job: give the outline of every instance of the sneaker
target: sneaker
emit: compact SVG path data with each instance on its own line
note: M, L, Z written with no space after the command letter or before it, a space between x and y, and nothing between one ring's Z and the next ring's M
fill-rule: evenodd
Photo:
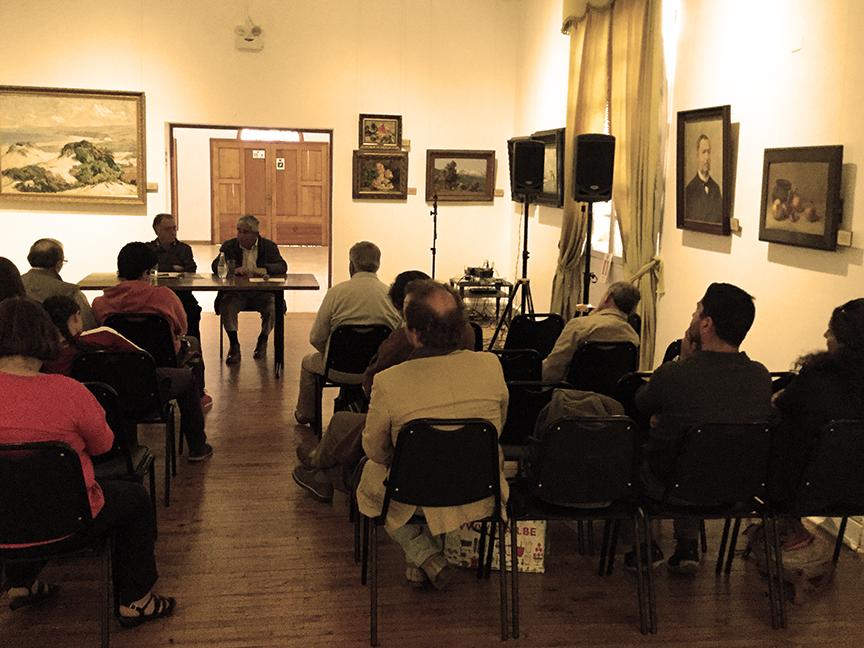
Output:
M424 589L430 582L426 574L421 568L406 563L406 569L405 573L406 579L411 587L415 589Z
M214 453L213 447L206 442L203 447L196 451L190 451L186 461L193 463L206 461L211 458Z
M652 542L651 553L651 564L652 568L656 568L663 563L665 559L662 551L658 545ZM624 559L624 567L629 571L635 572L637 568L636 550L634 549L625 554ZM643 554L643 559L645 558L646 546L647 545L643 544L640 547Z
M308 492L318 501L324 503L328 503L332 501L333 493L333 487L331 483L318 481L317 477L318 471L301 466L297 466L292 473L292 477L296 484Z
M699 568L700 564L700 560L697 540L680 540L676 543L676 547L674 552L667 562L669 570L676 573L687 574L695 573Z
M205 391L201 399L201 403L202 411L206 413L213 407L213 400L212 396Z
M314 421L313 419L300 415L299 411L295 410L294 415L295 419L299 425L311 425Z
M421 566L422 571L424 572L434 587L439 590L443 590L453 578L455 572L442 553L437 553L428 558Z

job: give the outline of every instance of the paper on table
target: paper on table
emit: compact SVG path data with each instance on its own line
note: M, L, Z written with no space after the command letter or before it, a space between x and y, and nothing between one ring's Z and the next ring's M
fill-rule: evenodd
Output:
M184 273L180 272L167 272L159 271L157 273L157 277L172 278L183 276Z
M265 282L282 283L282 278L263 277L250 277L249 282Z

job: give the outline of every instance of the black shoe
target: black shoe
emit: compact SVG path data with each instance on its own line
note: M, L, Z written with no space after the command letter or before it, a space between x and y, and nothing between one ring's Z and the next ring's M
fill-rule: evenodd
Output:
M664 562L664 556L662 551L656 543L652 543L651 554L650 560L652 568L656 568ZM634 549L625 554L624 559L624 565L625 569L635 572L637 568L636 550ZM646 545L640 545L643 560L646 560Z
M197 450L190 452L186 460L193 463L206 461L212 457L214 451L211 445L206 442L203 447Z
M265 356L267 351L267 343L268 341L266 337L259 337L253 354L253 358L257 360Z
M680 540L676 543L676 547L674 552L667 562L667 565L670 571L683 574L692 574L699 570L700 560L697 540Z
M318 481L316 478L318 470L306 468L303 466L297 466L292 473L292 477L297 485L309 492L317 501L325 503L331 502L333 495L333 488L332 484Z
M237 346L232 345L229 349L228 353L226 357L226 365L234 365L239 363L241 359L241 353L239 345Z

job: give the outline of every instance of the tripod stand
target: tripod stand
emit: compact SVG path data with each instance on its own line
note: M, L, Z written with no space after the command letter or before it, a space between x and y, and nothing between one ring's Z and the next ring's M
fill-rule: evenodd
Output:
M510 321L516 296L521 293L521 314L535 313L528 274L528 260L530 255L528 248L529 218L529 207L531 192L526 192L523 196L524 200L523 219L523 242L522 265L522 276L516 282L509 295L508 300L489 343L488 350L492 349L505 323Z
M438 197L436 192L433 196L433 207L429 214L433 217L433 236L432 247L430 248L432 255L431 279L435 279L436 256L437 250L436 246L437 238L437 227L438 205Z

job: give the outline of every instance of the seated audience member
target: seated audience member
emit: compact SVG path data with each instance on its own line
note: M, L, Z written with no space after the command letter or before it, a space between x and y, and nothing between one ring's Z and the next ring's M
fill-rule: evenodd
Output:
M116 351L138 351L139 347L109 327L104 327L83 331L80 312L76 303L67 297L57 296L46 299L43 305L59 333L59 347L57 355L43 364L42 370L47 373L70 374L75 359L79 354L97 350ZM181 416L180 432L186 440L190 450L187 459L190 463L208 460L213 454L213 449L207 442L203 409L195 375L189 367L157 367L156 372L166 383L166 397L177 401Z
M61 243L54 239L44 238L38 240L30 247L27 259L32 268L21 276L28 297L32 298L41 303L48 297L56 295L62 295L70 297L79 305L85 329L95 328L96 324L90 305L83 293L75 284L64 282L59 274L66 261L63 247Z
M381 512L387 475L397 438L403 425L415 418L481 418L490 421L500 434L507 413L508 393L500 363L493 354L458 350L465 323L461 302L452 290L434 281L418 282L405 306L407 335L415 350L407 361L378 373L374 380L371 401L362 438L363 448L369 460L364 467L357 494L358 506L363 515L376 516ZM457 528L461 524L492 514L493 497L462 506L428 508L424 510L426 525L407 524L416 508L396 501L390 503L385 530L404 549L407 563L406 576L412 585L423 586L428 579L439 590L446 585L453 573L442 553L441 535ZM509 492L502 472L501 479L502 507Z
M20 274L14 263L4 257L0 257L0 302L10 297L23 297L26 293Z
M639 335L628 322L628 317L634 310L640 300L639 291L632 283L621 281L611 285L598 307L587 316L573 318L566 324L548 357L543 360L542 369L542 379L546 382L559 382L567 378L573 356L579 345L586 341L603 342L630 342L639 347L640 342Z
M117 611L121 625L130 626L171 615L175 608L175 599L156 595L152 590L157 578L154 550L155 537L151 504L147 491L141 484L123 481L96 482L91 457L111 450L114 436L106 421L104 411L86 387L67 377L39 373L42 362L57 353L57 334L46 313L37 302L24 298L10 298L0 304L0 392L16 396L0 399L0 443L59 441L68 444L79 454L94 523L79 537L83 543L110 532L115 536L112 564L115 594L120 603ZM44 563L7 563L4 567L11 607L15 609L40 603L57 593L57 586L36 580Z
M171 214L162 213L155 215L152 226L158 238L148 243L158 257L158 272L173 272L196 273L197 267L191 247L187 244L177 239L177 227L175 219ZM192 291L174 291L183 306L187 319L187 334L200 340L200 326L201 308Z
M349 249L349 271L350 279L331 287L324 296L311 330L309 340L316 351L304 357L301 364L299 392L295 415L297 422L301 424L309 424L313 421L315 405L315 376L324 374L324 358L329 337L333 330L341 325L360 324L384 324L395 330L400 324L400 316L388 296L388 286L379 280L376 273L380 265L380 249L373 243L361 240ZM343 375L347 381L357 377L349 375Z
M203 406L208 409L212 404L212 399L204 389L204 365L200 350L200 343L197 339L187 335L187 323L185 311L176 294L167 287L150 285L150 276L152 269L157 263L157 256L148 244L141 242L131 242L122 247L118 255L118 276L121 281L116 286L104 289L102 296L95 298L93 302L93 311L100 325L110 314L123 313L154 313L166 318L171 327L178 366L190 366L195 374Z
M781 449L784 459L781 463L780 495L793 496L800 483L805 468L815 451L822 427L833 419L864 419L864 299L858 298L834 309L825 334L828 350L805 355L797 361L798 374L775 398L775 405L781 413ZM798 520L793 520L783 531L785 549L795 549L808 545L813 538Z
M363 457L362 434L366 418L366 413L340 411L335 412L319 442L313 446L302 444L297 448L297 454L302 465L296 467L292 475L294 481L320 501L328 502L332 497L334 487L341 490L349 491L351 487L351 477L356 466ZM405 361L409 358L414 349L407 337L404 325L396 329L381 345L378 352L364 373L363 388L368 398L371 392L374 377L378 372ZM412 286L423 286L414 281L430 278L421 271L406 271L398 275L391 286L389 294L395 308L401 312L405 301L410 298ZM460 345L460 349L474 350L474 331L466 321Z
M706 422L728 422L768 421L772 419L770 374L762 364L751 360L739 348L756 317L752 296L732 284L712 283L698 304L683 340L679 360L661 365L653 374L649 382L636 392L636 407L644 414L651 417L651 425L642 468L643 489L649 497L662 498L685 431L694 424ZM674 520L675 550L667 564L672 571L695 572L699 565L698 541L699 522L692 519ZM657 547L652 547L652 563L662 562L662 554ZM632 551L624 560L635 566L635 555Z
M220 247L220 254L224 253L226 261L232 267L234 276L248 276L278 275L287 273L287 265L280 252L276 243L259 235L259 220L251 215L244 215L237 220L237 237L226 241ZM257 360L266 354L268 336L273 328L276 316L274 296L270 293L253 291L227 292L219 291L216 300L216 312L221 314L221 320L229 340L229 349L225 364L232 365L242 360L238 337L238 315L241 310L255 310L261 314L261 328L253 356ZM212 263L212 271L216 273L219 260L218 254Z

